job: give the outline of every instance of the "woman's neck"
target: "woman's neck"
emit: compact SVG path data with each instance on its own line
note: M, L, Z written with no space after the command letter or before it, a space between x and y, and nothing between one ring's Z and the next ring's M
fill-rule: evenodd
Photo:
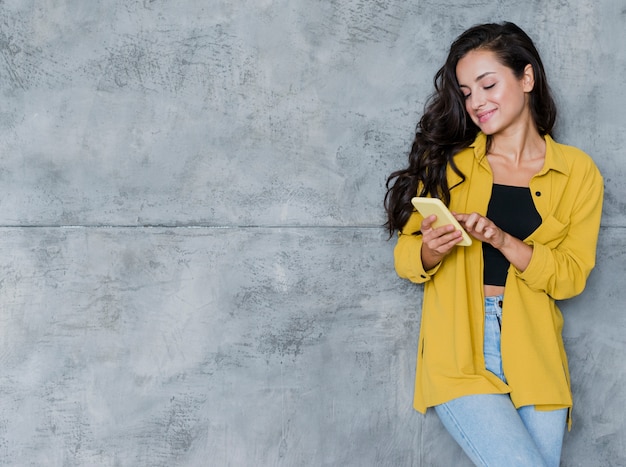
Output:
M508 163L514 166L519 166L536 159L542 159L545 155L545 140L539 133L533 124L530 124L502 132L491 136L487 154L490 155L496 155L506 159Z
M500 134L493 136L487 151L487 159L493 174L493 182L498 184L528 187L532 177L541 171L545 162L546 144L545 140L533 127L534 131L520 132L508 135Z

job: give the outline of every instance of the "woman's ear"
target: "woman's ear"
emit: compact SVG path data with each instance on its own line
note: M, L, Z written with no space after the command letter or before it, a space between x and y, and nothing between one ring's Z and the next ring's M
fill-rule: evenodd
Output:
M522 76L523 91L528 93L532 91L534 87L535 81L534 74L534 70L531 64L527 64L524 70L523 77Z

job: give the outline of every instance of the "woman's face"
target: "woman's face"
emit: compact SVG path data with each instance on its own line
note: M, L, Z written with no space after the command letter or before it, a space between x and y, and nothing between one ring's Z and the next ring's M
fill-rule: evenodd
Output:
M512 130L532 123L532 118L529 106L529 94L534 84L534 77L532 67L528 64L521 79L516 77L510 68L501 64L493 52L485 50L473 50L460 59L456 68L456 77L461 90L465 98L465 108L473 122L487 135L491 135Z

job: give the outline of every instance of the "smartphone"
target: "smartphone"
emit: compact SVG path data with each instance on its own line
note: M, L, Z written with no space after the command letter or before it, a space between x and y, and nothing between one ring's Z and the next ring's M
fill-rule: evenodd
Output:
M413 197L412 202L413 206L419 211L422 216L427 217L434 214L438 217L432 225L436 228L444 225L451 224L458 230L462 231L462 241L456 244L460 246L468 246L472 244L472 239L462 227L442 201L436 198L420 197Z

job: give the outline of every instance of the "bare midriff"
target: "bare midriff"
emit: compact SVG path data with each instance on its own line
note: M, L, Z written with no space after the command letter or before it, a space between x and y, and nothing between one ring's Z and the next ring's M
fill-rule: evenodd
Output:
M484 285L484 296L487 297L502 295L504 294L505 287L503 286L489 285Z

